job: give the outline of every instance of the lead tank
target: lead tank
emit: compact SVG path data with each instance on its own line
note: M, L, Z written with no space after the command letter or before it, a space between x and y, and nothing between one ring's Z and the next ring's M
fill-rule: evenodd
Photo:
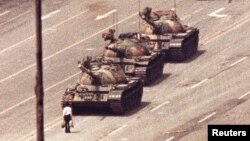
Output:
M148 37L148 42L152 49L153 48L159 48L163 51L165 55L165 59L169 60L178 61L178 62L183 61L187 59L196 53L197 51L199 40L199 29L192 27L187 26L183 26L180 21L180 20L174 11L171 10L159 11L152 12L152 9L149 7L145 7L144 10L139 13L140 17L145 21L141 23L139 32L145 37Z
M67 88L65 92L62 97L62 107L64 107L65 103L68 102L71 104L73 110L73 114L77 114L81 111L83 107L109 107L116 114L123 114L139 106L140 106L143 93L143 84L140 79L135 77L128 79L125 75L122 69L117 65L109 65L98 62L93 63L93 61L89 60L90 56L86 61L80 61L78 66L82 71L76 84Z
M104 61L108 61L114 63L112 64L117 64L121 65L126 75L132 77L140 77L145 85L148 85L154 81L162 76L163 72L164 61L163 60L163 56L161 52L153 51L149 50L146 45L148 45L139 41L137 37L137 33L128 33L120 34L118 39L115 38L114 35L115 30L110 29L108 33L103 33L103 37L105 41L109 40L111 42L106 45L103 53L103 57Z

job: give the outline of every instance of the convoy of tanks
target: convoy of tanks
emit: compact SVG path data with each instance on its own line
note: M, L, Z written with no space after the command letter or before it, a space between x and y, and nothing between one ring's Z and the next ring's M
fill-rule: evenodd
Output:
M66 89L66 90L62 97L62 108L66 102L71 103L74 115L81 111L82 107L108 107L116 114L123 114L139 106L140 106L143 94L143 85L149 85L163 75L164 61L169 61L180 62L185 60L194 55L197 50L199 41L199 29L192 27L182 25L178 17L174 11L170 10L152 12L152 8L146 7L139 14L143 21L140 25L139 32L122 33L116 39L115 34L115 30L111 29L102 35L105 41L109 41L105 48L102 56L94 58L89 56L81 61L78 62L78 67L82 71L76 84Z

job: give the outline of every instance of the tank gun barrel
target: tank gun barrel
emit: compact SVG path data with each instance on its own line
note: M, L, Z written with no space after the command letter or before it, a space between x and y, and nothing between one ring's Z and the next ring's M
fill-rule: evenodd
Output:
M115 47L111 47L107 46L104 48L111 50L115 52L122 53L123 51Z

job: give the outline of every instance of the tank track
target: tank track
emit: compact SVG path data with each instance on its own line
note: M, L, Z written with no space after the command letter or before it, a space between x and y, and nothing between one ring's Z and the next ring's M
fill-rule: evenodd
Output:
M171 60L179 62L184 61L192 56L197 52L199 40L199 33L200 32L196 31L192 35L185 39L174 39L170 45L170 50Z
M121 99L119 100L114 101L110 101L110 107L113 112L113 113L117 114L121 114L120 115L132 110L141 105L141 101L143 93L143 85L140 81L137 86L136 84L133 88L132 88L122 92L121 97Z
M159 56L159 58L149 63L149 64L146 68L145 66L146 70L146 73L144 74L140 74L135 76L138 77L143 78L143 81L144 85L149 85L153 82L158 79L163 75L163 71L164 65L163 58L162 60Z

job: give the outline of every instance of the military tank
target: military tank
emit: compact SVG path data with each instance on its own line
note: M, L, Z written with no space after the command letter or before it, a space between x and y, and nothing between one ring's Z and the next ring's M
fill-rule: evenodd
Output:
M180 20L174 11L171 10L161 11L152 12L152 9L148 7L147 6L144 10L139 13L140 17L142 18L144 22L141 22L140 28L140 32L143 38L147 37L148 39L149 46L151 46L151 48L159 48L164 52L166 60L170 60L180 62L186 60L197 52L197 50L199 42L199 29L181 24Z
M140 77L145 85L149 85L151 83L162 76L163 72L164 62L162 53L153 50L149 50L146 46L148 44L144 44L136 37L138 33L126 33L120 34L118 39L114 37L114 34L115 30L111 29L110 29L108 33L103 33L103 37L105 41L109 40L110 42L105 47L103 54L103 60L106 61L112 62L113 64L117 64L121 65L126 75L130 77Z
M68 87L62 97L62 107L64 107L65 103L68 102L72 105L73 114L77 114L81 111L83 107L109 107L116 114L123 114L139 106L140 106L143 93L143 85L142 81L138 78L134 77L128 79L122 69L117 65L109 64L103 64L99 62L91 61L90 57L84 61L79 61L79 67L82 71L78 80L76 84L73 86Z

